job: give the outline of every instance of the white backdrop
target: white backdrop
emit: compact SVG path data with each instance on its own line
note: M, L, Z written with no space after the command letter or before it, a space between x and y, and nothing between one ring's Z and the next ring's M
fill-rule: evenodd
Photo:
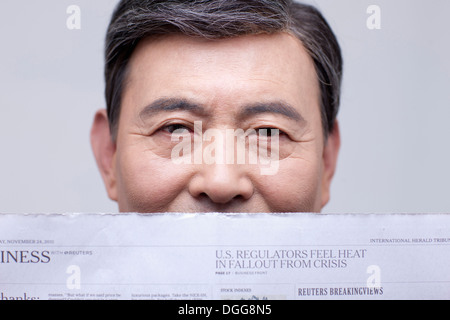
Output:
M342 100L339 117L342 139L342 146L336 175L332 187L331 200L323 212L450 212L450 155L448 139L450 135L450 24L446 22L450 11L450 2L446 0L316 0L306 2L314 4L322 11L336 33L342 47L345 61ZM117 212L117 205L108 199L90 149L89 134L94 112L105 107L103 95L103 47L106 28L117 0L29 0L23 1L1 0L0 8L0 212L16 213L25 212ZM69 29L67 8L73 4L80 8L80 29ZM371 4L380 7L380 29L369 29L366 21L372 17L366 10Z

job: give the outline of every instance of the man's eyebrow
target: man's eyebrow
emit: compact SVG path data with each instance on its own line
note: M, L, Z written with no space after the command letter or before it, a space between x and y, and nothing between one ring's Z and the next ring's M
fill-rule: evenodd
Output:
M200 104L181 98L160 98L146 106L140 111L139 115L142 120L162 112L187 111L202 116L206 116L208 111ZM305 122L304 118L301 115L293 106L283 101L272 101L270 102L260 102L244 105L240 110L238 114L238 119L244 119L256 115L265 113L280 114L290 119L300 122Z
M156 100L143 108L139 114L140 119L145 119L158 113L163 112L184 111L188 111L199 115L203 115L206 113L204 107L198 104L188 101L184 99L174 98L161 98Z
M272 102L263 102L247 105L242 108L239 114L239 118L247 118L251 116L259 114L268 113L280 114L290 119L294 120L298 122L305 122L304 118L301 115L294 107L287 103L283 101L276 101Z

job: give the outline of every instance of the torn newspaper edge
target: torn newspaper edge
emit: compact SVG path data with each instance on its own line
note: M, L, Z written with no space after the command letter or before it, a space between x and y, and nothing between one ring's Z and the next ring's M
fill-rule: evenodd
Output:
M450 299L450 214L338 214L334 215L297 213L283 214L234 214L214 213L196 214L136 214L0 214L0 300L15 299L256 299Z

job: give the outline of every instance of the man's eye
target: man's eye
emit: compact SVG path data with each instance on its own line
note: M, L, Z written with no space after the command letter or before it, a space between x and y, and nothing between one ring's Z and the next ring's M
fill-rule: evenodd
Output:
M182 124L169 124L171 125L167 125L161 128L161 130L166 132L172 134L176 131L178 132L176 133L186 133L190 132L190 129L186 126Z

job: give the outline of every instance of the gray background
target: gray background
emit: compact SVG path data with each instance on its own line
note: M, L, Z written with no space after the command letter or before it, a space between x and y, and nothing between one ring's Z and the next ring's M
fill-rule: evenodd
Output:
M450 212L449 182L450 178L449 123L450 115L450 42L448 17L450 2L446 0L374 0L316 0L306 2L314 4L322 11L337 35L344 53L345 67L341 109L338 117L341 125L342 146L336 175L332 185L332 199L323 212L384 212ZM42 212L47 213L74 212L117 212L117 205L108 199L89 145L89 132L95 110L105 107L103 95L103 39L110 16L117 0L50 0L28 1L2 0L0 6L0 213ZM381 9L381 30L370 30L366 27L367 7L376 3ZM66 27L67 7L74 4L81 8L81 30L70 30Z

